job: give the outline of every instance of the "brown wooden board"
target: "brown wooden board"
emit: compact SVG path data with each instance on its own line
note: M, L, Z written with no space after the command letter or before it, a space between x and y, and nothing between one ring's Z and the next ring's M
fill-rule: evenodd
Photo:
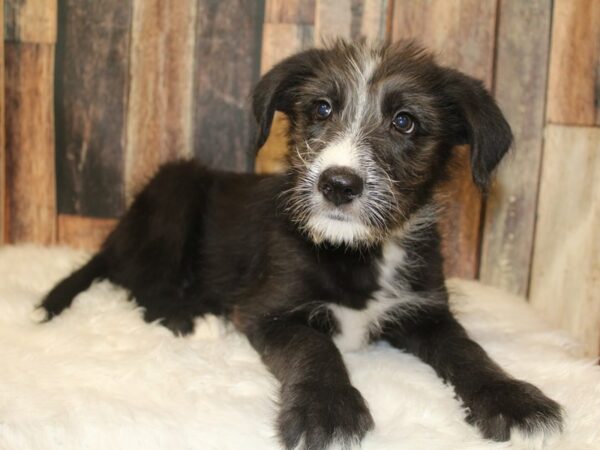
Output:
M600 351L600 241L597 234L600 229L600 128L550 125L546 130L539 201L530 295L530 302L555 323L560 325L580 339L588 356L597 357Z
M252 168L254 157L252 153L255 130L254 120L250 112L250 92L259 78L261 38L265 4L261 1L235 0L225 2L214 0L198 0L195 49L194 124L194 153L201 161L214 168L247 171Z
M547 120L552 123L582 125L600 125L600 2L596 0L555 0L553 18L548 95Z
M106 0L95 2L83 2L79 0L60 0L59 5L59 25L57 47L55 94L58 192L58 208L61 213L103 217L115 217L124 209L124 153L126 133L126 110L131 9L131 0Z
M304 24L311 25L314 23L315 5L319 0L265 0L265 23L275 23Z
M466 73L485 82L488 87L492 86L497 1L493 0L429 0L416 2L411 0L394 0L391 36L394 41L401 39L415 39L436 52L441 63L457 68ZM442 231L444 235L444 247L446 274L472 278L477 276L481 211L481 197L472 183L470 172L467 168L468 151L456 151L457 165L461 169L447 188L449 205L442 224Z
M7 193L6 215L7 237L10 242L34 242L51 245L55 239L55 227L56 211L53 106L52 102L54 51L54 46L50 44L40 44L8 42L5 48L6 167L6 177Z
M127 120L127 136L125 162L125 172L126 194L129 199L164 161L192 155L192 105L194 38L194 29L196 22L196 3L171 0L165 2L161 0L133 0L130 58L130 78Z
M314 26L302 24L280 24L264 23L261 59L261 73L265 73L278 62L291 55L314 46Z
M6 193L6 181L5 176L6 172L5 145L5 101L4 70L0 70L0 245L4 243L6 238L5 234L6 230L5 223ZM0 61L5 61L4 52L4 28L0 28ZM0 23L4 23L4 0L0 0Z
M538 182L542 153L545 101L552 4L551 0L501 0L495 70L495 96L512 128L515 138L514 148L497 172L496 180L487 198L481 256L480 279L485 282L523 296L527 296L535 222Z
M3 21L5 33L4 38L8 41L12 41L38 43L56 43L57 21L57 0L4 0L5 21Z
M59 214L57 226L58 230L58 243L62 245L67 245L72 247L89 251L97 251L105 239L115 226L117 222L115 219L105 219Z
M383 41L386 37L386 30L388 6L389 0L341 0L337 1L317 0L315 15L315 42L319 45L333 38L341 37L355 39L364 37L371 41Z

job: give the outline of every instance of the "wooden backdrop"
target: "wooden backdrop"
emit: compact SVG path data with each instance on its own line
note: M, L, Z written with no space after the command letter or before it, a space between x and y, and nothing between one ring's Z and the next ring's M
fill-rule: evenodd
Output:
M471 183L467 165L455 175L444 230L448 274L480 279L526 297L550 318L581 338L589 355L598 355L600 347L600 80L600 0L180 0L4 0L4 62L4 76L5 136L0 137L1 234L3 241L63 244L92 249L111 228L133 194L163 160L193 155L214 167L248 172L255 165L252 150L254 124L249 112L249 93L262 72L290 53L321 43L326 36L367 37L374 40L415 38L438 53L440 60L483 80L496 96L516 134L515 150L499 170L497 180L489 196L483 200ZM459 149L459 162L468 156L468 148Z

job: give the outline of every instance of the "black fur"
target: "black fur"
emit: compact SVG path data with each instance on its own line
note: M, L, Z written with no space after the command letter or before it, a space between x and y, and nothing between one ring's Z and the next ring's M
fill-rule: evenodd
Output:
M561 427L561 408L532 385L515 380L501 370L467 334L449 310L436 224L430 213L455 144L471 144L473 180L483 188L511 142L510 130L497 106L480 83L454 71L437 66L429 56L410 44L372 49L360 44L338 43L331 48L304 52L283 61L263 77L254 94L254 111L259 124L259 145L265 141L275 109L286 112L290 119L290 172L276 177L212 172L189 160L165 165L134 201L122 220L90 262L57 285L42 303L50 318L69 306L77 293L88 288L94 279L105 278L128 289L145 311L146 321L160 320L178 335L193 331L193 318L209 313L225 316L246 336L281 383L281 409L278 421L279 436L287 449L301 444L308 449L322 449L335 440L348 444L359 440L375 425L363 397L351 384L340 353L333 340L342 330L328 304L361 310L380 294L390 295L381 278L386 246L393 245L405 252L404 263L392 270L393 293L410 299L411 314L406 314L404 303L390 309L379 327L369 328L371 340L384 339L430 364L441 378L453 384L460 399L469 410L469 419L489 439L506 440L515 426L527 432ZM360 132L352 131L361 165L355 169L366 181L361 205L321 206L363 224L367 234L341 238L339 243L330 231L317 232L307 221L318 213L313 203L321 200L309 172L319 167L319 157L360 117ZM413 135L402 135L389 126L397 110L408 111L417 124ZM334 115L325 121L314 118L314 103L324 98L333 105ZM363 81L356 71L370 60L378 62ZM357 113L361 99L354 95L361 86L368 95Z

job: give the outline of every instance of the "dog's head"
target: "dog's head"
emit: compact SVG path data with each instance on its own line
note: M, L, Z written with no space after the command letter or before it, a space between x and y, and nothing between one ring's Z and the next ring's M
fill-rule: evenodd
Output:
M409 42L374 48L362 43L353 44L340 41L325 49L312 49L286 59L269 71L257 85L252 105L259 125L258 147L265 143L275 110L286 113L290 121L289 163L293 186L286 194L287 207L291 218L317 242L343 243L354 246L369 245L380 241L399 228L430 200L435 188L444 177L453 147L469 143L471 150L471 168L474 181L482 190L487 186L492 172L508 149L512 139L510 128L496 104L480 82L454 70L437 65L429 54Z

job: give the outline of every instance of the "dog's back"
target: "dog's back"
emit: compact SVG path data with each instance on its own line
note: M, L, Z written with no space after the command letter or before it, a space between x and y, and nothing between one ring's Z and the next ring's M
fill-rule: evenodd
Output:
M59 314L70 305L77 294L89 288L96 279L107 279L127 289L140 305L145 308L145 319L151 321L159 319L176 333L184 334L192 330L194 317L208 312L222 314L229 308L224 300L250 269L247 255L257 253L248 251L249 237L258 231L252 230L255 219L274 213L273 202L281 183L281 177L226 173L208 170L193 160L174 162L164 165L135 198L131 206L96 254L85 265L57 284L45 298L36 314L38 320L47 320ZM228 239L218 239L225 234Z

